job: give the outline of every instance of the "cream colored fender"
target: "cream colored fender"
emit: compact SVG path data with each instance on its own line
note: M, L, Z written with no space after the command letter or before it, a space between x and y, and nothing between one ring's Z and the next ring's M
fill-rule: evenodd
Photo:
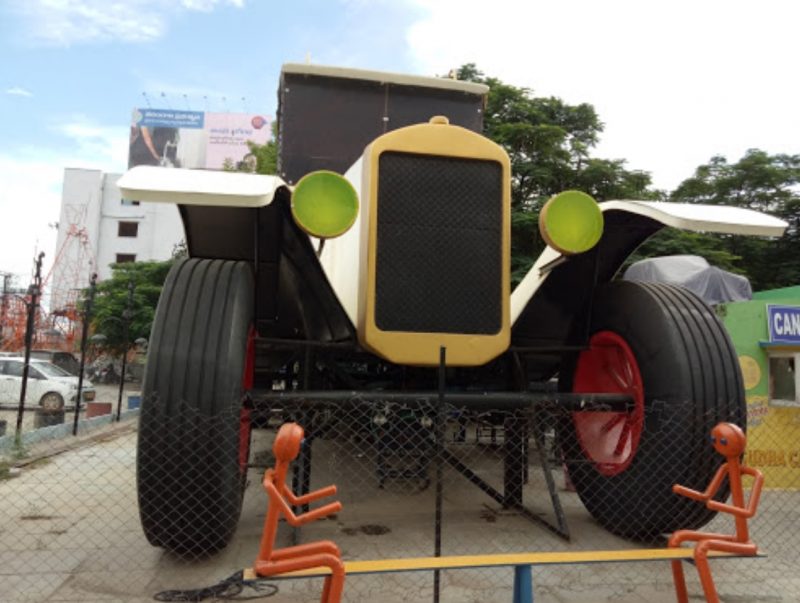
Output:
M689 231L723 233L756 236L778 237L782 235L788 225L785 221L766 214L747 209L727 206L622 200L606 201L599 204L602 211L622 211L652 219L665 225ZM511 320L512 326L548 275L549 271L544 268L561 257L558 252L548 247L543 252L523 279L514 290L511 296Z
M184 205L193 205L252 208L262 207L270 204L279 188L287 186L283 180L276 176L246 173L147 166L137 166L128 170L119 180L117 184L124 198L138 201L170 203Z
M362 243L369 236L364 227L369 224L369 215L370 207L368 203L360 202L358 216L349 230L339 237L325 241L318 256L321 265L332 287L349 318L354 325L358 324L360 305L359 289L363 264ZM362 189L363 165L363 158L359 158L348 170L344 176L359 193ZM320 248L320 240L311 237L314 247ZM360 200L363 194L359 194Z

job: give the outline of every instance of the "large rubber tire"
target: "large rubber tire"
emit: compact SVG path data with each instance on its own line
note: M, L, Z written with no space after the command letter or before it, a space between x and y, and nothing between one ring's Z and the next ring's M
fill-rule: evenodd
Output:
M244 480L240 452L246 444L241 439L250 435L240 431L242 386L246 363L248 336L253 314L253 277L246 262L188 259L175 264L167 277L156 312L143 382L137 458L137 487L141 523L149 543L185 556L210 555L224 548L232 538L240 515Z
M684 288L661 284L613 282L598 289L589 326L591 349L567 360L559 378L563 390L582 391L589 389L631 392L639 407L624 415L574 413L561 422L560 436L569 476L586 508L599 523L616 534L639 540L650 540L677 529L701 527L715 515L698 502L673 494L670 487L677 483L704 491L722 460L709 442L710 429L720 421L729 421L745 427L746 409L742 380L735 350L723 325L704 302ZM631 370L616 368L617 376L604 375L602 369L616 363L603 358L616 345L616 355L630 358ZM608 452L588 453L604 437L613 432L616 441L602 443ZM599 417L606 429L590 429ZM621 454L615 462L608 462L608 455ZM718 497L727 497L725 488ZM630 377L620 377L618 373L628 373ZM619 388L613 383L628 383Z

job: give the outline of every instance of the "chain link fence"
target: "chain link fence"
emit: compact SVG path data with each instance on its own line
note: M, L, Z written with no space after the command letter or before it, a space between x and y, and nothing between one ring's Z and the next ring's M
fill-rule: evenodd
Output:
M292 471L296 493L336 483L343 512L297 529L281 523L276 547L332 538L347 560L424 556L445 555L621 549L665 545L664 534L681 526L733 534L736 526L728 515L709 516L701 504L670 493L672 482L703 490L723 458L713 451L707 433L716 418L696 414L689 422L658 408L639 418L599 406L576 413L542 400L500 411L429 397L385 400L376 398L313 403L291 399L262 410L209 414L189 406L143 418L137 408L122 413L122 421L82 419L77 437L51 429L50 438L3 439L0 491L0 566L3 601L145 601L166 590L193 590L214 584L255 561L268 498L260 485L264 469L274 464L270 448L277 428L290 419L306 426L306 440ZM769 477L757 515L750 522L752 539L769 557L713 561L712 568L723 601L799 600L800 583L795 573L799 539L800 464L762 424L756 427L759 450L750 451L745 460L768 471L783 471L781 488L770 487ZM672 596L671 574L667 562L541 567L533 569L537 595L597 601L623 599L628 594ZM434 601L434 575L422 572L349 577L345 589L345 601ZM442 601L510 601L512 568L441 572L438 597ZM321 580L274 580L283 601L318 601ZM248 448L239 428L243 421L254 425ZM690 593L702 593L695 573L687 571ZM800 441L800 423L794 424L795 441Z

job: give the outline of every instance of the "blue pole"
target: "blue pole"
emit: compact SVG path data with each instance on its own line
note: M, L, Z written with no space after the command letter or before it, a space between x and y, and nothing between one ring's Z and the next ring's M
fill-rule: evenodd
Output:
M514 582L513 603L533 603L532 569L530 565L517 565L514 569Z

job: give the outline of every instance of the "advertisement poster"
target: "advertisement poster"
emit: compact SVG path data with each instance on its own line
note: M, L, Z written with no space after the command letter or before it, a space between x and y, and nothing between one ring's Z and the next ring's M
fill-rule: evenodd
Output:
M255 166L249 155L248 140L263 145L271 139L271 127L268 119L258 114L234 113L213 113L164 109L140 108L133 111L131 130L128 167L139 165L210 169L221 169L226 165L239 169L251 171Z

